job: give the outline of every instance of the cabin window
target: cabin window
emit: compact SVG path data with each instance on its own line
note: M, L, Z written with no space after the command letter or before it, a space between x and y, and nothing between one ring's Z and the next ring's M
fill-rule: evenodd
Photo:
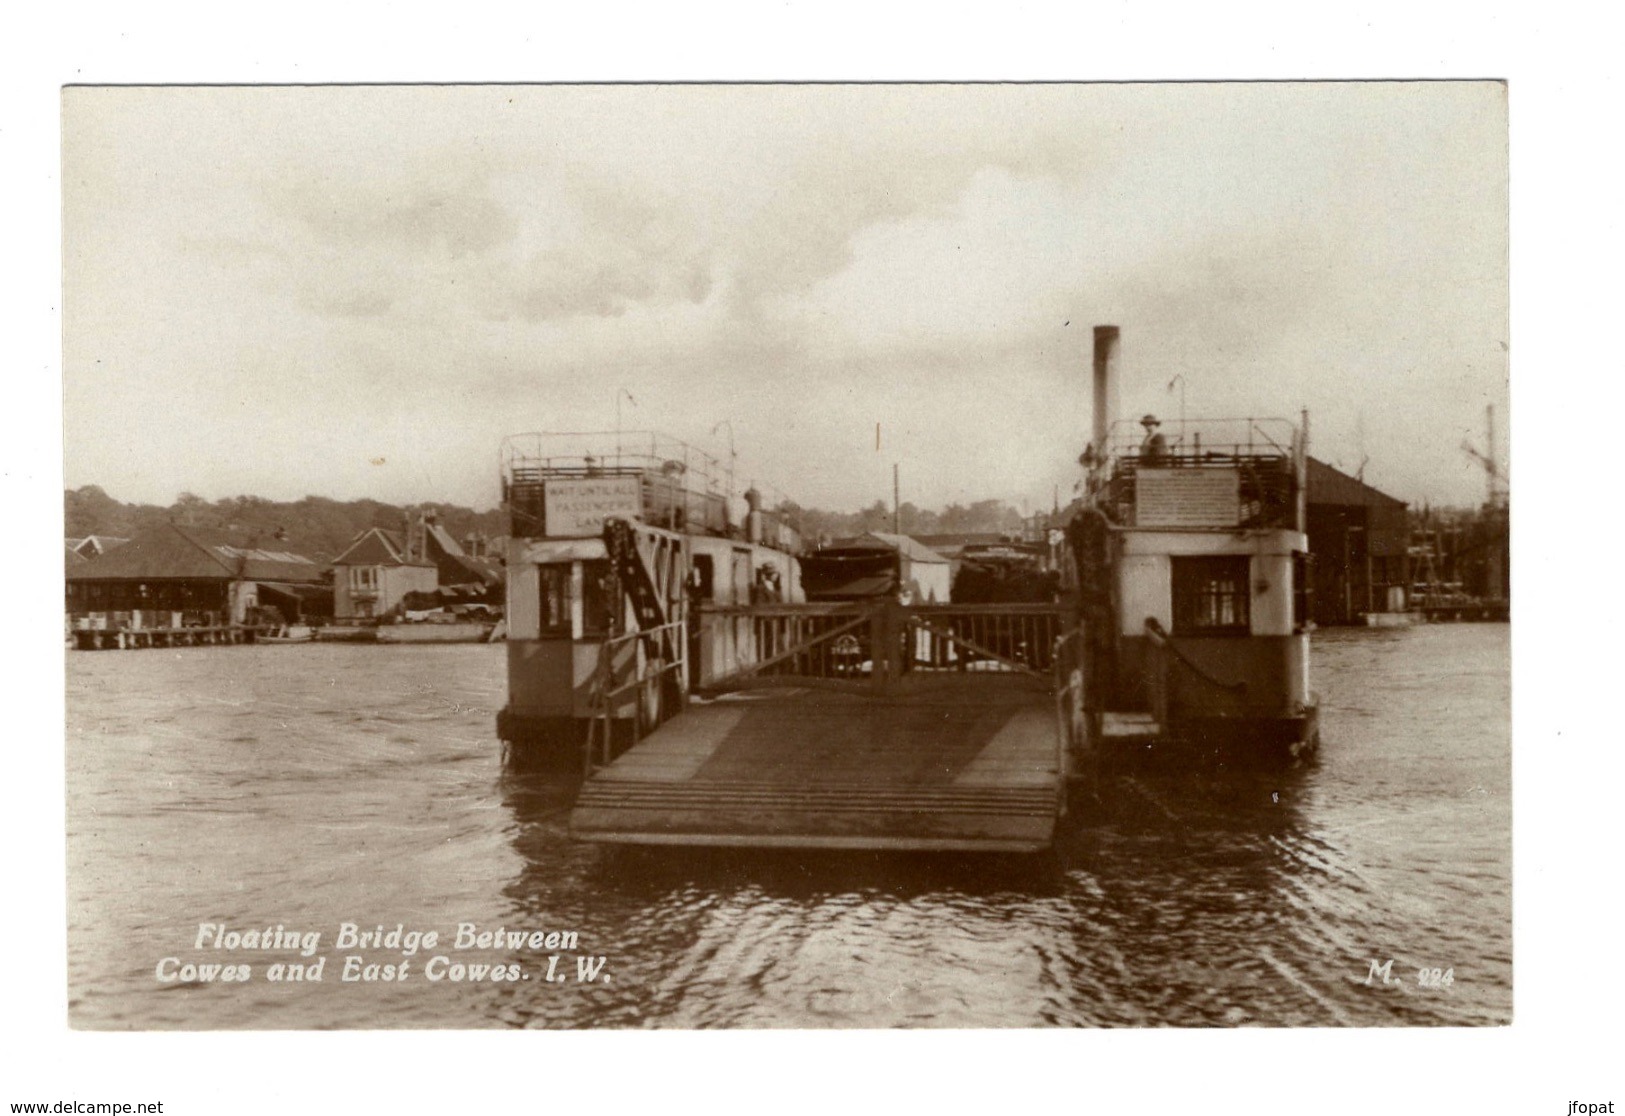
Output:
M1250 560L1247 556L1215 556L1211 557L1172 557L1172 594L1174 635L1244 635L1249 632Z
M539 634L549 636L569 636L572 631L569 594L571 568L569 563L551 563L538 565L539 615Z
M702 601L714 601L714 564L712 555L694 555L691 576L695 595Z
M1311 621L1312 609L1312 583L1310 575L1310 566L1311 556L1303 552L1295 552L1293 556L1292 566L1293 588L1293 627L1295 632L1306 631Z
M613 589L609 562L605 559L583 562L583 629L586 634L607 635L612 631L613 621L612 611Z
M735 548L732 553L731 604L745 604L749 602L752 580L752 556L750 550Z

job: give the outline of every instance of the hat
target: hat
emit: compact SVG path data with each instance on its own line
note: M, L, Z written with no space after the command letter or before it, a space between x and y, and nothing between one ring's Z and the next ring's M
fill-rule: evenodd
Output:
M1141 421L1141 425L1150 427L1160 425L1160 422L1154 414L1146 414Z

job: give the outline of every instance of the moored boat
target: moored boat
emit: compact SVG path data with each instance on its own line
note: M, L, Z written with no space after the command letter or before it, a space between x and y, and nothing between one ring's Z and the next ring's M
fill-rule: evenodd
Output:
M305 643L315 641L315 631L311 626L302 624L282 625L274 631L258 635L255 641L260 643L277 644Z
M381 624L375 630L376 642L385 644L487 642L495 626L495 621L464 621L437 622L429 621L393 624Z

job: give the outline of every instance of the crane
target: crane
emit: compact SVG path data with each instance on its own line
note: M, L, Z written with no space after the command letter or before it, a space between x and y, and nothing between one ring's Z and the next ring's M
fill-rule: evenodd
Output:
M1467 440L1463 440L1460 449L1474 459L1485 470L1487 489L1487 507L1494 508L1499 506L1506 480L1505 474L1497 459L1494 418L1494 406L1486 407L1488 453L1481 452Z

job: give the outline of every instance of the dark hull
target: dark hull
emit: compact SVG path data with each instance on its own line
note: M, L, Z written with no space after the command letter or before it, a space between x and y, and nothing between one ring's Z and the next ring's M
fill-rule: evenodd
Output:
M1101 760L1110 766L1163 765L1262 769L1290 767L1311 760L1319 747L1318 707L1311 707L1301 715L1278 717L1214 717L1186 719L1172 726L1170 731L1153 739L1127 743L1103 753Z
M531 714L506 707L499 711L496 720L497 734L503 745L503 763L508 769L518 771L585 773L588 719ZM610 756L617 757L631 746L633 725L629 717L611 720Z

